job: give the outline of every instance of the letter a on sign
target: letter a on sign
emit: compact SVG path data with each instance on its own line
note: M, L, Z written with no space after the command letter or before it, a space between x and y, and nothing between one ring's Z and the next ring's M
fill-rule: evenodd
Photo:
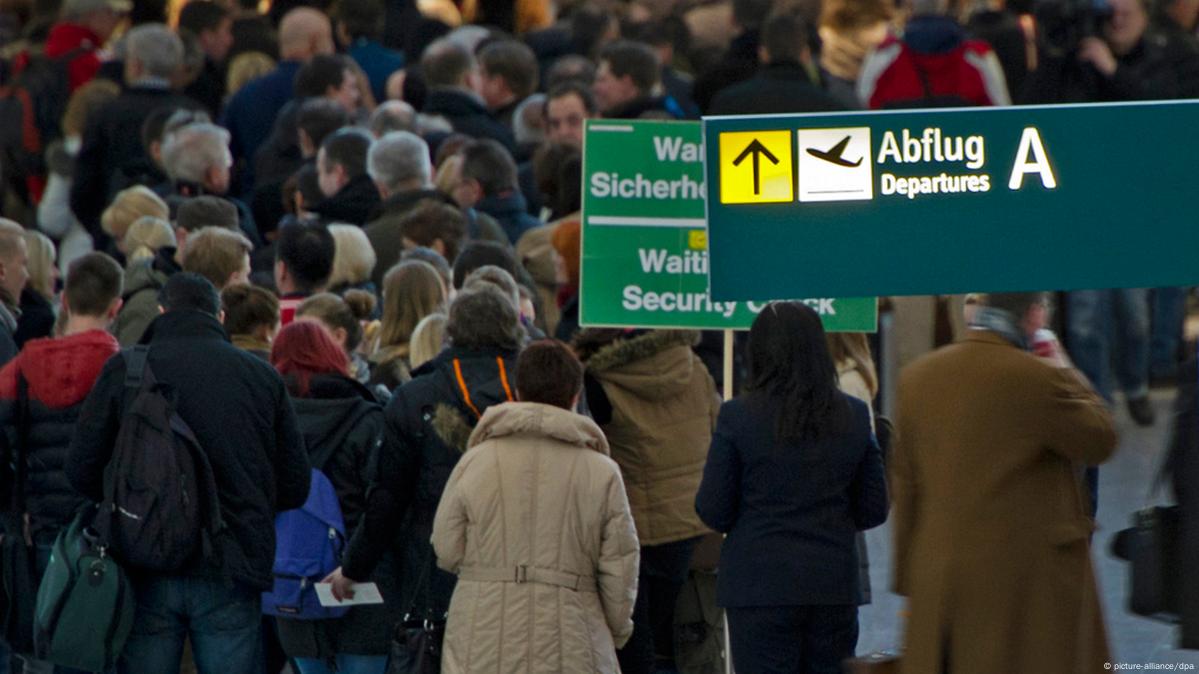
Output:
M1055 189L1057 184L1039 133L1035 127L1026 127L1023 131L1010 178L1009 183L1009 190L1019 190L1022 186L1025 174L1039 174L1043 185L1047 189Z

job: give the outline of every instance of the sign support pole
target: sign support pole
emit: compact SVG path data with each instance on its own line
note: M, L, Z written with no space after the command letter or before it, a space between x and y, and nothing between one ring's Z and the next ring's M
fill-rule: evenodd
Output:
M724 330L723 367L723 398L726 402L732 399L734 395L734 330ZM724 654L724 674L734 674L732 662L729 626L726 612L723 622Z

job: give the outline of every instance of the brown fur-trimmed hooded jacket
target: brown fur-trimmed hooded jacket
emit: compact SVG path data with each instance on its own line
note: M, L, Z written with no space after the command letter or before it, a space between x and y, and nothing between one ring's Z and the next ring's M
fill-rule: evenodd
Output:
M713 380L692 348L699 340L699 332L660 330L633 335L610 330L585 330L575 341L593 385L588 387L588 399L593 408L611 408L611 414L597 414L610 445L612 458L621 467L641 546L661 545L702 535L708 531L695 513L694 504L720 404Z
M362 519L343 557L343 573L351 579L366 581L387 550L393 550L398 561L403 609L439 617L446 612L454 586L454 576L436 569L436 561L430 541L434 516L448 477L464 452L474 426L490 406L515 399L515 352L500 350L470 350L451 347L413 372L413 379L396 390L385 411L384 439L372 470L373 477Z

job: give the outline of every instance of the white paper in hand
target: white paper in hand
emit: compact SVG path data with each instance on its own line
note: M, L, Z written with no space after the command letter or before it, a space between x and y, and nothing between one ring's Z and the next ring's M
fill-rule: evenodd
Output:
M352 585L353 597L339 602L332 594L332 583L319 583L314 586L320 603L323 607L341 607L359 605L380 604L384 603L383 599L376 584L371 582L368 583L356 583Z

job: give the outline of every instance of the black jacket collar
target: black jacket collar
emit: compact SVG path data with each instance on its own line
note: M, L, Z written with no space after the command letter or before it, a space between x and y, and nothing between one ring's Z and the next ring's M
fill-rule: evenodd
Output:
M229 342L229 338L220 322L213 316L197 310L175 310L163 314L153 320L139 341L139 344L152 344L181 339L198 339Z

